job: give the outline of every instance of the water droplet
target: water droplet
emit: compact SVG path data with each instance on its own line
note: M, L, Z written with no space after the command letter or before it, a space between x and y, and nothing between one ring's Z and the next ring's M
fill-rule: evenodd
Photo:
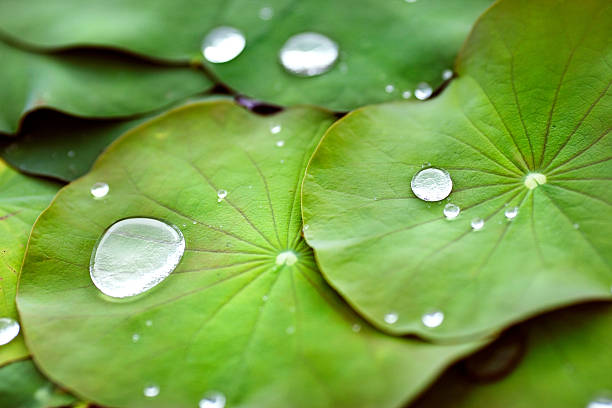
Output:
M135 343L139 341L140 339L140 335L136 333L132 335L132 341Z
M221 202L227 197L228 193L226 190L222 189L221 189L217 191L217 197L218 197L217 201L220 202Z
M456 205L451 203L447 203L444 208L443 211L444 216L449 220L455 219L460 213L460 207Z
M159 395L160 390L159 386L152 384L146 386L143 391L144 396L151 398L155 397Z
M588 403L587 408L612 408L612 400L607 398L598 398Z
M515 206L513 207L507 208L504 213L505 217L509 220L513 220L518 214L519 210L519 208Z
M389 324L395 324L398 320L398 314L394 312L389 312L391 313L387 313L384 317L384 321Z
M294 326L290 326L286 328L286 333L291 335L295 333L295 328Z
M356 333L361 331L361 325L359 324L353 324L351 330L352 328L352 331Z
M0 318L0 346L7 344L13 340L18 335L20 330L20 326L18 322L14 319L4 317L6 318Z
M575 229L579 229L580 227L581 226L577 223L574 223L573 226Z
M70 158L76 157L75 156L76 154L74 150L70 150L67 152L67 156Z
M97 199L105 197L108 194L109 190L109 186L107 183L101 182L95 182L90 189L90 192L93 197Z
M276 264L279 265L285 265L290 266L294 264L298 261L296 254L292 251L289 250L287 251L282 252L276 256Z
M391 93L395 91L395 89L394 85L390 84L389 84L385 86L385 92L387 93Z
M527 188L531 190L535 188L540 185L542 185L546 183L547 179L545 175L540 173L528 173L525 178L524 183L524 184Z
M453 77L453 71L449 69L447 69L442 72L442 78L443 80L447 80Z
M450 195L452 188L452 181L448 172L442 169L430 167L418 171L411 180L411 189L416 196L422 200L427 201L439 201L444 199Z
M304 224L302 229L304 232L308 230L310 228L309 224Z
M422 82L417 85L417 87L414 92L415 97L420 100L424 100L430 97L432 93L432 89L430 85L425 82Z
M276 146L279 147L283 147L285 143L283 140L280 140L276 142Z
M478 231L482 229L484 227L485 221L481 218L478 217L471 220L471 226L474 231Z
M337 44L327 37L321 34L312 32L304 32L290 37L283 46L280 51L280 60L283 67L289 72L295 75L302 76L314 76L322 74L329 71L338 58L339 52L339 48Z
M433 328L437 327L441 325L444 319L444 313L438 310L435 310L424 314L421 319L422 322L426 327Z
M273 17L274 11L271 7L262 7L259 11L259 18L266 21L271 19Z
M412 96L412 92L408 90L407 90L403 92L402 93L402 98L407 99L408 99Z
M406 3L414 3L418 0L405 0Z
M273 134L278 134L282 129L281 125L274 125L270 128L270 132Z
M230 61L234 59L244 50L246 42L245 38L242 32L235 28L226 26L222 26L212 29L206 36L202 44L202 52L206 60L212 63L222 63Z
M263 295L262 298L262 300L265 302L269 300L267 299L269 299L267 295Z
M226 403L226 399L225 395L219 392L210 392L205 395L203 399L199 401L198 408L224 408Z
M117 298L129 297L140 294L154 287L163 281L177 266L184 252L185 246L185 240L180 230L161 221L149 218L128 218L115 223L106 230L94 249L90 263L90 276L95 286L106 295Z
M145 324L147 327L151 327L153 324L152 320L147 320L145 323Z

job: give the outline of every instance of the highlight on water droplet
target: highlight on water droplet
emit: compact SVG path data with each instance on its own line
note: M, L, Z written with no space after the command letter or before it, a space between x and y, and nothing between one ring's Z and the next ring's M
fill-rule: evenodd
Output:
M132 336L132 341L135 343L139 341L140 339L140 335L136 333L135 332Z
M273 134L279 134L282 129L281 125L279 124L271 126L270 131Z
M274 11L271 7L262 7L259 11L259 18L265 21L269 20L273 17Z
M426 201L440 201L448 197L452 190L452 179L447 171L439 168L429 167L420 170L414 175L411 181L411 188L414 194L420 199Z
M333 40L321 34L313 32L304 32L290 37L283 46L280 51L279 57L282 65L286 71L295 75L308 77L322 74L330 70L339 57L339 47Z
M598 398L589 402L586 408L612 408L612 399L606 398Z
M449 220L455 219L460 213L460 207L456 205L451 203L447 203L444 208L443 211L444 216Z
M221 189L217 191L217 202L221 202L227 197L228 193L226 190L222 189Z
M395 90L395 86L391 84L389 84L385 86L385 92L388 93L393 93Z
M531 190L535 188L540 185L546 184L547 180L546 176L544 174L538 173L528 173L525 177L524 181L524 185L529 189Z
M412 92L408 90L402 92L402 97L403 99L407 99L411 98L412 94Z
M361 325L356 323L354 324L353 324L351 328L353 332L357 333L361 331Z
M395 324L398 320L399 317L397 313L395 312L390 312L384 315L384 321L388 324Z
M422 82L417 85L417 87L414 92L415 97L420 100L424 100L428 98L432 95L432 90L431 86L427 83L426 82Z
M67 156L70 158L74 158L76 154L74 150L70 150L67 152Z
M442 72L442 78L443 80L447 80L453 77L453 71L449 69L447 69Z
M119 221L111 225L104 233L94 248L90 263L90 275L93 283L105 295L116 298L135 296L147 291L161 283L178 265L183 255L185 248L185 241L183 235L179 229L164 222L150 218L127 218Z
M160 387L154 384L150 384L144 387L143 393L145 397L152 398L158 396L160 392Z
M441 325L444 319L444 313L438 310L433 310L422 315L421 320L424 326L429 328L433 328L437 327Z
M91 195L95 198L97 199L105 197L108 194L109 190L109 186L107 183L101 182L96 182L91 186L90 191Z
M285 143L283 140L280 140L276 142L276 146L279 147L283 147Z
M15 320L9 317L0 318L0 346L10 343L12 340L16 338L20 331L20 327L19 323Z
M514 206L512 207L510 207L505 210L504 215L508 220L512 220L518 215L519 209L518 207Z
M290 266L295 264L298 260L297 256L293 251L289 250L287 250L277 255L276 260L276 264L279 265L285 265Z
M483 228L485 223L484 219L478 217L471 220L471 226L474 231L478 231L482 229Z
M204 397L199 401L198 408L224 408L226 403L226 399L225 395L219 392L214 391L206 393Z
M202 52L206 60L212 63L223 63L228 62L236 58L244 49L246 44L246 40L242 32L236 28L225 26L221 26L211 30L204 39L202 45Z

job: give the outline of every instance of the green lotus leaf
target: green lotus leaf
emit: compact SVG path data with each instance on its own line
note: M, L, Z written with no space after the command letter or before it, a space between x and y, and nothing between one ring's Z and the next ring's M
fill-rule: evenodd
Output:
M609 136L612 107L610 80L612 73L612 5L606 1L500 1L480 18L457 61L458 77L436 99L420 104L405 102L364 108L348 115L328 131L311 161L303 190L303 210L307 242L313 247L323 275L356 309L375 325L397 334L416 333L427 338L450 339L484 335L542 311L589 299L609 299L612 280L612 219L608 216L612 202L612 140ZM420 201L411 190L411 178L429 165L447 170L452 178L452 194L441 202ZM454 220L446 219L443 210L449 202L462 210Z
M609 373L612 361L609 351L612 344L612 307L605 304L592 304L575 307L540 317L526 324L522 331L525 336L526 352L516 369L500 380L491 382L480 380L477 373L459 365L446 373L412 408L442 407L473 408L503 407L508 408L555 407L604 407L612 402L612 379ZM480 366L472 368L480 371L484 367L493 365L503 354L502 349L491 350L490 359L479 362Z
M16 133L23 115L43 106L79 116L100 118L123 117L155 110L209 89L212 83L202 72L189 67L163 66L113 52L84 50L56 53L38 53L21 49L0 39L0 55L2 59L0 66L0 76L3 85L0 89L0 133Z
M59 389L53 384L43 377L31 360L26 360L13 363L0 368L0 399L3 408L47 408L64 407L75 402L75 398Z
M318 109L295 108L273 116L256 116L229 101L193 103L139 126L114 143L98 160L91 172L63 189L34 226L22 272L18 303L28 344L38 364L51 378L89 400L105 405L127 407L193 407L209 392L223 392L229 406L269 407L395 407L423 388L449 362L478 345L443 346L387 336L362 321L325 283L301 234L299 187L310 155L334 116ZM99 292L90 279L89 264L94 245L110 224L129 217L152 217L180 228L186 240L186 251L177 269L157 287L130 302L111 302ZM97 182L106 182L110 189L106 197L96 200L90 196L90 187ZM142 390L150 385L160 387L157 397L146 397Z
M150 3L139 0L124 0L101 4L97 1L66 0L42 1L6 0L0 3L0 28L15 38L38 46L55 48L79 45L100 45L125 49L154 58L183 62L202 59L201 44L208 32L218 26L232 26L244 32L247 48L234 60L223 64L206 64L221 81L233 88L252 97L283 105L309 103L339 110L346 110L371 103L401 99L404 91L414 91L418 83L425 81L435 88L441 84L443 71L449 69L474 20L490 4L492 0L434 0L407 2L403 0L377 1L323 0L296 1L288 0L271 0L264 2L237 0L229 4L223 0L200 2L189 0ZM279 62L279 50L290 36L305 31L322 33L340 45L340 58L332 71L315 78L296 77L284 71Z
M40 213L49 203L59 188L58 184L48 181L25 176L15 171L0 160L0 318L18 319L15 301L17 282L29 234L33 224ZM5 345L0 345L0 366L8 362L23 358L29 354L23 342L21 334Z

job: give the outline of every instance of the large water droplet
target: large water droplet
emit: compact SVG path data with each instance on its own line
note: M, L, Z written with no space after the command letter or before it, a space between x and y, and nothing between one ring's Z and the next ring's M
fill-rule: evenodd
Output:
M455 219L460 213L460 207L456 205L451 203L447 203L444 208L443 211L444 216L449 220Z
M244 50L246 42L245 38L242 32L235 28L226 26L222 26L212 29L206 36L202 44L202 52L206 60L212 63L222 63L230 61L236 58Z
M422 82L417 85L417 87L414 92L415 97L420 100L424 100L428 98L432 95L432 90L431 86L427 83L426 82Z
M290 266L294 264L298 261L296 254L292 251L289 250L287 251L282 252L276 256L276 264L279 265L285 265Z
M199 403L199 408L224 408L226 403L226 399L225 395L219 392L208 392L204 397Z
M109 190L109 186L107 183L101 182L95 182L90 189L90 193L91 193L93 197L97 199L105 197L108 194Z
M511 220L515 218L518 214L519 210L519 208L515 206L513 207L507 208L504 213L505 217L509 220Z
M430 167L418 171L411 180L411 189L416 196L422 200L427 201L439 201L448 197L452 189L452 181L448 172L442 169Z
M441 325L444 319L444 313L438 310L435 310L424 314L421 319L424 326L431 328L433 328L437 327Z
M283 67L290 73L300 76L313 76L322 74L326 72L331 68L338 58L339 52L339 48L337 44L327 37L321 34L312 32L304 32L290 37L283 46L280 51L280 60Z
M90 276L95 286L106 295L117 298L129 297L140 294L152 288L162 282L177 266L184 252L185 246L185 240L180 230L165 223L151 218L130 218L116 222L107 229L95 247L90 261Z
M612 399L604 398L598 398L588 403L587 408L612 408Z
M525 178L524 183L524 184L527 188L531 190L537 187L537 186L545 184L547 181L547 179L545 175L540 173L528 173Z
M222 202L227 196L228 192L226 190L222 189L221 189L217 191L217 195L218 199L217 200L218 202Z
M7 344L13 340L18 335L20 330L20 326L18 322L11 318L0 318L0 346Z
M145 387L143 391L144 396L151 398L158 396L160 392L160 387L154 384L150 384Z
M484 219L478 217L471 220L471 226L474 231L478 231L482 229L483 228L485 223Z
M389 324L395 324L398 320L399 315L395 312L391 312L384 315L384 321Z

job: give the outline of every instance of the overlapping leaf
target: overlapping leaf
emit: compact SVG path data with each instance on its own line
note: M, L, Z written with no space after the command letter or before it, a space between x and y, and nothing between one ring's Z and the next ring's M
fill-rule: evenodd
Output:
M549 0L535 2L502 0L480 19L457 62L458 77L439 97L424 104L400 103L364 108L347 116L327 133L312 160L304 186L303 200L307 242L313 247L325 277L370 321L394 333L415 333L432 338L453 338L486 334L544 310L587 299L609 298L612 281L612 223L609 215L612 203L611 127L612 7L609 1L591 0L580 2ZM421 202L411 191L410 180L418 170L429 165L449 170L454 184L449 199L436 203ZM447 201L461 207L461 214L454 220L446 220L442 212ZM544 174L548 181L530 190L525 182L534 173ZM430 312L444 312L444 321L436 327L421 318ZM470 221L483 218L485 228L474 232ZM503 214L517 205L519 214L511 221ZM398 319L384 319L390 313L399 315Z
M324 282L300 233L299 188L309 156L333 116L320 110L302 108L267 117L256 116L229 102L198 103L181 108L132 130L102 154L91 173L63 189L35 226L22 272L18 302L28 344L37 362L49 376L75 392L101 404L126 407L194 407L207 392L222 392L233 407L394 407L414 395L448 362L478 345L441 346L383 335L358 317ZM158 218L181 228L186 240L186 252L176 271L149 293L131 302L108 302L91 283L88 266L93 246L108 226L118 220L134 216ZM90 196L89 187L100 180L109 184L111 190L105 198L97 201ZM142 390L153 383L161 390L156 398L145 398ZM228 192L223 200L217 199L220 188Z
M41 46L54 48L78 45L99 45L122 48L154 58L182 61L201 59L200 45L207 32L218 25L231 25L245 33L247 44L245 51L234 61L217 65L207 65L220 79L231 87L250 96L279 104L317 104L336 109L345 110L371 103L400 99L405 90L413 91L418 82L425 81L435 88L442 83L442 72L450 67L474 20L490 4L492 0L433 0L410 2L402 0L381 1L319 0L300 1L288 0L239 0L228 3L222 0L204 2L191 0L146 2L139 0L125 0L105 2L73 0L35 1L6 0L0 3L0 28L17 39ZM278 55L280 48L290 36L303 31L314 31L327 35L339 44L341 54L339 62L333 71L316 78L299 78L286 73L280 65ZM388 93L384 90L388 84L395 88Z

